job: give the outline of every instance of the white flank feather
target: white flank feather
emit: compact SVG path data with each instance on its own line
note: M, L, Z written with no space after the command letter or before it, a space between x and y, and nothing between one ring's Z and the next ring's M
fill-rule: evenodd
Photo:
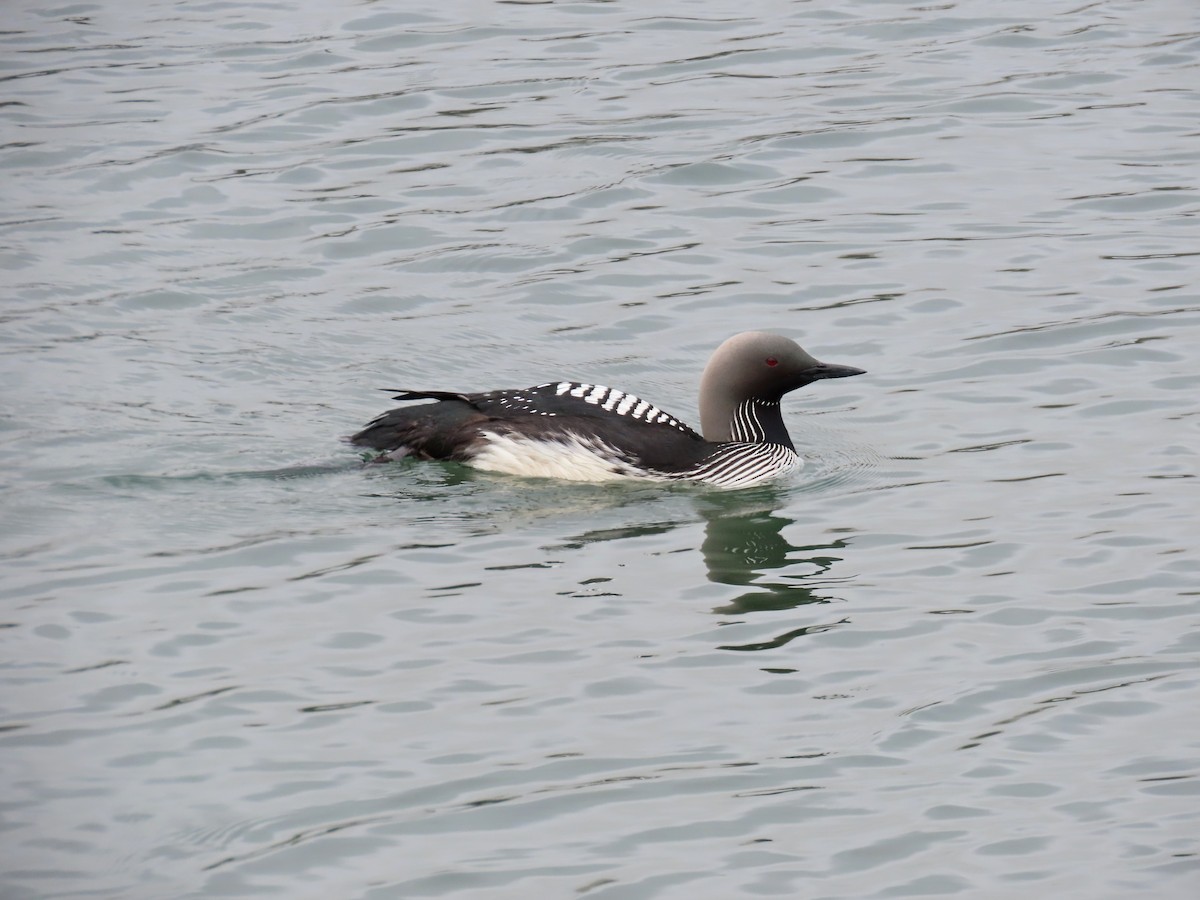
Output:
M485 446L467 463L475 468L520 476L592 482L624 480L684 480L701 481L722 488L742 488L773 479L803 465L803 460L794 451L779 445L732 443L692 470L676 473L662 473L636 469L621 461L616 450L598 439L566 434L550 439L531 439L519 436L484 432Z
M468 462L474 467L485 470L530 477L541 477L593 482L655 477L647 474L633 471L620 461L615 450L599 440L583 438L573 434L558 436L549 440L533 440L517 436L484 432L485 447Z

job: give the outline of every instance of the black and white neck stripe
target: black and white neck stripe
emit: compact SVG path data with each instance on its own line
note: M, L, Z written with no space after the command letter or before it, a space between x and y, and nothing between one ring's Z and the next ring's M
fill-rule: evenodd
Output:
M766 429L760 416L760 409L764 411L768 408L773 408L777 411L779 404L750 398L744 401L735 409L731 424L731 432L732 440L746 442L761 442L769 440Z

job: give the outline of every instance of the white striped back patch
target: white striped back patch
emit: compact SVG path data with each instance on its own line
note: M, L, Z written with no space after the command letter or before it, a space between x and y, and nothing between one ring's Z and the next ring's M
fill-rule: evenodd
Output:
M601 408L616 415L650 423L665 424L682 431L691 431L683 423L649 403L632 394L600 385L570 382L560 382L555 384L539 385L538 387L553 387L557 396L569 395Z

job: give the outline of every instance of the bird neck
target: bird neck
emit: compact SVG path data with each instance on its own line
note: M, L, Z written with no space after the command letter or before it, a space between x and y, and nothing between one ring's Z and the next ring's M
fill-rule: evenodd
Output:
M705 428L705 439L712 441L737 441L751 443L773 443L795 450L782 418L779 402L748 398L710 417L727 424L713 429Z

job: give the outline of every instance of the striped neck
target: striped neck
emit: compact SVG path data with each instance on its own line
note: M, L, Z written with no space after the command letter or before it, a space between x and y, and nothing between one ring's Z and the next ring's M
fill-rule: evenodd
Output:
M730 425L731 440L752 443L769 443L781 445L794 451L794 447L782 418L779 402L750 398L743 401L734 409Z

